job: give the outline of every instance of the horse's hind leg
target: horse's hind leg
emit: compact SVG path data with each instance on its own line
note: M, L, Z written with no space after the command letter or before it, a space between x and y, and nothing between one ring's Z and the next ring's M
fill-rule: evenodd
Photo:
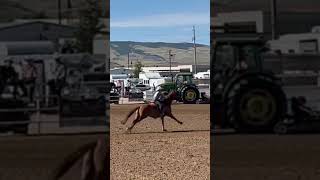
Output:
M89 180L90 178L93 174L92 174L94 169L93 164L93 153L91 149L90 151L85 154L82 161L82 167L81 176L81 180Z
M127 128L127 132L129 132L130 133L132 129L138 122L142 120L140 115L139 114L138 110L136 113L136 116L132 123L130 127Z
M172 113L169 113L168 116L173 119L180 124L182 124L184 123L178 120L178 119L174 117Z

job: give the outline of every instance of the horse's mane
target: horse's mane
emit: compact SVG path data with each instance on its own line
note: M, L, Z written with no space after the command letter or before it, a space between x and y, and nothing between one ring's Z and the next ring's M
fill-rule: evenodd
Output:
M168 95L165 96L165 102L167 103L171 103L171 101L174 100L170 97L175 93L177 93L175 91L171 91Z

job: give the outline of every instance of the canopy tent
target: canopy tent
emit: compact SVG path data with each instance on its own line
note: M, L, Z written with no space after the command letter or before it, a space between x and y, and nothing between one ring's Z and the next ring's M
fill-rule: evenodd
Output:
M34 41L20 42L15 41L17 42L1 42L0 45L2 48L1 54L2 53L4 55L10 55L8 56L15 55L24 55L41 54L43 55L48 54L52 54L55 52L55 48L54 43L53 43L49 41Z

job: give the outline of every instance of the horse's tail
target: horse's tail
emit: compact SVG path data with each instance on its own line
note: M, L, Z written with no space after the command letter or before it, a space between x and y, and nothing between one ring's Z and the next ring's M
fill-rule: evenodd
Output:
M82 146L65 158L64 160L53 173L53 180L58 180L67 172L68 172L71 167L83 156L88 152L96 147L97 143L96 141L94 142L88 143Z
M141 107L139 106L135 108L130 111L127 115L124 120L121 121L122 124L125 124L130 116L137 110Z

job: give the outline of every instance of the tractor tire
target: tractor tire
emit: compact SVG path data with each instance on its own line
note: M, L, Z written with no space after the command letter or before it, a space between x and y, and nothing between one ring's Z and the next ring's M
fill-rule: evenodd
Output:
M199 99L199 93L198 89L194 88L196 87L187 86L183 88L182 87L181 93L180 91L181 95L181 97L180 95L182 101L183 101L184 104L196 104L198 99Z
M238 84L234 86L236 86L231 97L228 102L227 109L227 117L229 118L230 122L237 132L242 132L246 133L251 132L268 132L272 131L276 123L283 119L285 115L287 110L287 106L286 97L281 87L273 82L263 80L263 79L252 78L246 80L246 83Z

